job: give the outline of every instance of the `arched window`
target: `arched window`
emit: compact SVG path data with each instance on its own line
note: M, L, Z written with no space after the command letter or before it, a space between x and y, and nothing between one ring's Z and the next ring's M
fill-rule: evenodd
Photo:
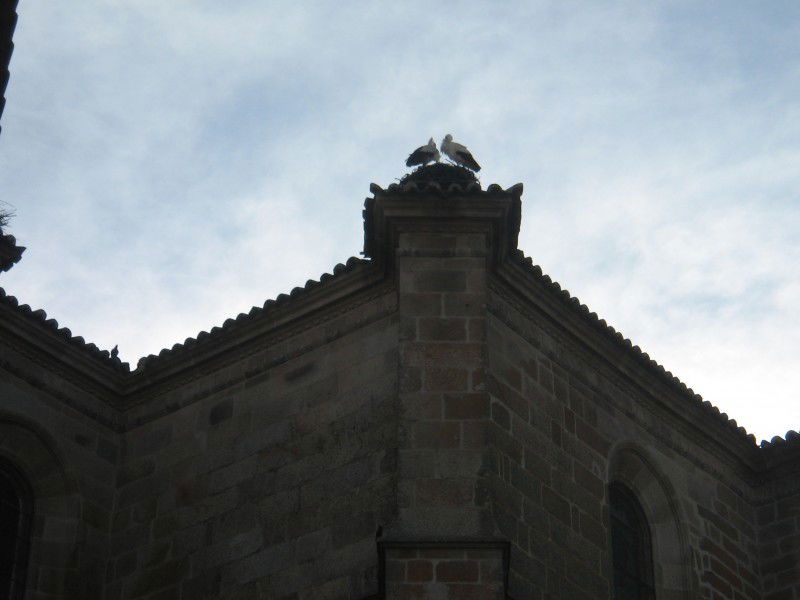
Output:
M613 483L610 487L609 503L610 509L612 548L614 600L654 600L652 548L649 528L640 504L632 492L621 484Z
M32 513L32 496L28 485L20 473L10 464L0 458L0 597L15 600L21 599L24 594L30 538L30 528Z

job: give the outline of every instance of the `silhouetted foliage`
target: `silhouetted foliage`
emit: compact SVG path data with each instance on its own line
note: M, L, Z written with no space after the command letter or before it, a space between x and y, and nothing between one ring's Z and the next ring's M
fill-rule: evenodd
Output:
M7 227L10 221L15 215L14 211L10 208L4 206L0 206L0 234L2 234L3 230Z

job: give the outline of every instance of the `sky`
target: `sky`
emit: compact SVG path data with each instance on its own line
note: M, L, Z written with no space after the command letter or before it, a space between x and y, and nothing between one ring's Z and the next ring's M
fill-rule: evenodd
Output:
M0 287L103 349L119 344L120 357L134 367L139 360L320 276L362 249L361 209L371 181L385 187L408 172L404 161L413 148L451 132L482 164L481 183L525 184L519 247L567 290L760 440L800 428L800 126L800 2L448 2L302 2L148 0L59 2L21 1L0 138L0 198L17 213L8 230L27 248L21 262L0 277Z

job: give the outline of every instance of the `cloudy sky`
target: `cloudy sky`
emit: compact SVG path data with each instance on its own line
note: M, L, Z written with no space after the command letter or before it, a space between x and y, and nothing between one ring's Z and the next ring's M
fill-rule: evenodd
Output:
M414 147L450 132L469 146L481 164L483 185L525 183L520 247L554 279L759 439L800 428L800 132L800 5L796 2L374 2L102 1L60 2L21 1L0 143L0 197L17 211L10 230L28 248L21 263L0 278L5 290L105 349L119 343L121 357L132 364L327 271L361 250L361 207L371 181L387 186L405 173L404 160Z

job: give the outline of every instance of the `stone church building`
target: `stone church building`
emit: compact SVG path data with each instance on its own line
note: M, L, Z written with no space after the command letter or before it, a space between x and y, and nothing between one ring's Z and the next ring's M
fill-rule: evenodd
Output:
M800 436L793 432L758 446L754 439L550 279L517 246L523 187L482 186L464 169L439 164L423 168L385 189L373 184L364 208L364 259L352 258L324 276L142 361L134 370L0 288L0 597L17 600L374 599L654 599L800 600ZM7 82L16 0L0 6L0 102ZM25 267L13 236L0 236L0 271Z
M433 164L384 189L374 184L364 209L364 253L322 277L140 362L134 370L2 291L0 303L0 590L8 598L191 600L205 598L367 599L787 599L800 599L800 445L793 434L758 448L753 437L701 399L549 278L517 248L523 186L482 188L464 169Z

